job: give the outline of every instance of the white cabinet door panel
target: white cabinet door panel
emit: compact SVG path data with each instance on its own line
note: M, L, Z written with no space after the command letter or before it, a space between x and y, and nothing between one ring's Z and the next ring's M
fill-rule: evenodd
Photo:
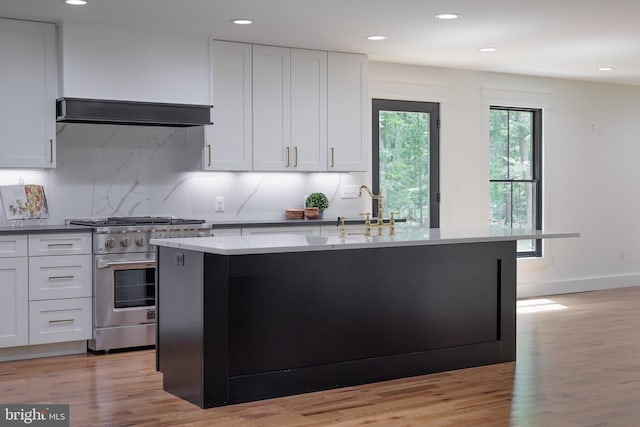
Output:
M212 91L211 96L213 125L204 127L205 154L204 159L204 170L250 171L252 167L252 46L248 44L213 40L211 46L211 81Z
M7 257L26 257L28 252L27 247L27 235L7 235L5 236L0 236L0 258Z
M27 257L20 258L0 258L0 348L5 347L28 345L28 286Z
M92 335L92 298L74 298L70 299L64 299L37 301L29 302L29 344L41 344L90 339Z
M326 171L327 141L327 52L296 49L291 49L291 142L292 158L291 165L293 171Z
M290 49L270 46L253 45L253 170L258 171L284 171L290 167L293 154L290 149L291 133L290 119L291 114L290 81Z
M365 145L368 138L367 125L368 121L366 117L368 109L367 78L367 70L368 62L366 55L329 52L328 57L328 123L329 171L367 171L368 167Z
M92 254L92 234L88 232L86 233L70 233L48 234L39 234L29 235L29 256L63 255Z
M57 95L57 65L55 25L46 23L0 19L0 95L0 162L0 167L25 167L50 168L55 167L55 140L56 136L55 117L55 102Z
M71 256L58 256L30 257L29 262L29 300L87 297L92 296L92 255L73 255Z

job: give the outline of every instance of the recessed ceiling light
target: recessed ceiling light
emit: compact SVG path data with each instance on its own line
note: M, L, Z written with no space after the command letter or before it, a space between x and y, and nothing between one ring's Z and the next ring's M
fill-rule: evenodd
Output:
M87 1L83 0L65 0L65 4L66 3L70 5L86 5L87 3Z
M613 71L614 69L614 67L600 67L599 66L598 71Z
M369 40L376 41L383 40L387 39L387 36L377 35L373 35L371 36L367 36L368 41Z
M456 13L443 13L435 15L436 18L446 20L457 19L460 15Z
M245 25L252 24L253 22L252 20L248 19L235 19L231 21L235 24L241 25Z
M478 49L482 52L494 52L498 50L498 48L492 47L486 47Z

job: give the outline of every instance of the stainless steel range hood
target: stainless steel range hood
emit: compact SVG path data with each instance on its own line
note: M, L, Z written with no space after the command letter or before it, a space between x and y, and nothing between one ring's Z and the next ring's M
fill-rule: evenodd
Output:
M70 123L116 124L154 126L179 127L197 126L210 124L210 105L172 104L164 103L106 100L74 98L62 98L57 100L56 105L57 122Z

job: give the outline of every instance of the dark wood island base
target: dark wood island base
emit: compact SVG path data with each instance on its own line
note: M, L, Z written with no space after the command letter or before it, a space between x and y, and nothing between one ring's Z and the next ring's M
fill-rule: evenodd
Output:
M204 408L515 360L516 241L235 255L222 255L158 246L158 312L157 361L165 390Z

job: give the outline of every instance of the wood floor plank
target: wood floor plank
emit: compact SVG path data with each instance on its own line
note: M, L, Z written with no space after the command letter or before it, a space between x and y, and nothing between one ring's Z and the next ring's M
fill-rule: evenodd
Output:
M517 362L506 363L256 402L202 410L163 391L161 374L155 372L154 350L92 355L79 355L0 363L0 403L70 403L72 426L163 426L286 427L423 426L462 427L543 426L582 427L589 426L630 427L640 425L640 287L634 287L547 297L554 302L568 307L562 310L517 314Z

